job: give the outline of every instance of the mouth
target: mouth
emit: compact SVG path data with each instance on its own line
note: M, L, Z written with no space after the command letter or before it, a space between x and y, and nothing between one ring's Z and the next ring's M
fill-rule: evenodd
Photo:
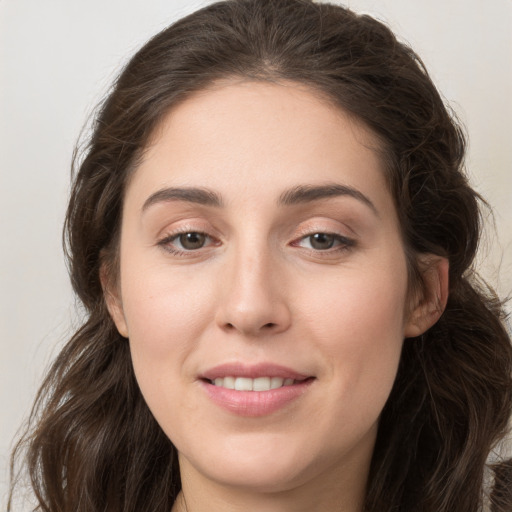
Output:
M200 379L212 385L223 388L240 391L267 391L297 384L314 377L306 374L300 373L290 368L284 366L271 363L248 364L240 363L225 363L217 366L206 371L199 376Z
M249 365L237 364L226 364L211 369L203 373L199 379L206 394L213 402L231 414L254 417L269 415L289 406L310 389L315 377L302 374L286 367L270 364Z
M215 386L227 389L239 391L253 391L257 392L273 390L281 388L285 386L291 386L309 379L298 379L266 376L254 378L236 376L227 376L225 377L218 377L212 380L208 380L209 383Z

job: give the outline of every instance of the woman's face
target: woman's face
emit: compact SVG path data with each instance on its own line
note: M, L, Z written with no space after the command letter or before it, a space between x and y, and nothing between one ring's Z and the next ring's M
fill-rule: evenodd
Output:
M196 94L175 108L161 123L143 160L129 184L125 198L120 248L120 278L117 300L111 299L109 306L120 332L129 338L136 377L150 410L179 451L182 476L266 491L285 490L314 481L355 477L366 473L374 444L378 419L394 381L404 336L408 335L406 262L397 217L377 152L378 142L363 126L322 100L312 91L298 85L245 82L229 82Z

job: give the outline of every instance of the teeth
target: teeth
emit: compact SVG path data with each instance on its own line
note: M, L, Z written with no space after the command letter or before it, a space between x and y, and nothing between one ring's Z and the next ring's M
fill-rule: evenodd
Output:
M252 385L252 390L255 391L265 391L270 390L271 384L271 379L268 377L260 377L254 379Z
M215 386L242 391L266 391L280 388L284 386L289 386L294 384L294 379L289 378L285 379L278 377L260 377L253 379L252 378L227 376L223 378L217 378L212 382Z
M277 377L272 377L270 380L270 389L276 389L282 387L284 383L284 379Z
M249 378L247 378L239 377L235 379L235 390L242 391L252 391L253 387L253 380Z
M226 377L223 379L223 383L219 384L222 386L231 389L235 389L235 378L233 377Z

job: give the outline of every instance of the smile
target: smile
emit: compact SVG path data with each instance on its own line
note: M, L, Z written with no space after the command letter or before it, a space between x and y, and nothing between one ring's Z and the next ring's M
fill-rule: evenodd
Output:
M265 363L253 365L248 365L241 363L227 363L208 370L199 375L199 381L203 390L212 402L231 415L246 417L258 417L270 415L292 406L309 390L316 378L310 375L300 373L292 369L278 365Z
M290 386L298 382L292 378L270 377L259 377L255 378L227 376L225 377L219 377L210 382L216 386L232 390L243 391L267 391L280 388L284 386Z

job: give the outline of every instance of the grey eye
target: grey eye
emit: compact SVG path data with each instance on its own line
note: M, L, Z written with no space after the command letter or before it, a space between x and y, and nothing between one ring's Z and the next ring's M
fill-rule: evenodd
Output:
M179 234L178 238L179 244L186 250L194 250L202 248L205 245L207 237L204 233L192 232L187 233Z
M318 250L327 250L333 247L336 240L336 236L332 234L322 233L316 233L308 237L312 248Z

